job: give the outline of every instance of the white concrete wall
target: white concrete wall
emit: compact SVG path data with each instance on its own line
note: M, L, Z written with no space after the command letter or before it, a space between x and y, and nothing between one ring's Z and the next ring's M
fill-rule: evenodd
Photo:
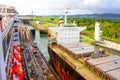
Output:
M110 48L120 51L120 44L110 41L106 40L104 40L104 41L107 47L108 46Z

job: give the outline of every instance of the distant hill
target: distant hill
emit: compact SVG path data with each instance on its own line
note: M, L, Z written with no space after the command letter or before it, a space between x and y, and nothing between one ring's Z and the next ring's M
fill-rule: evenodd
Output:
M68 18L94 18L105 19L116 20L120 20L120 14L110 13L106 13L100 14L96 13L94 14L84 14L70 15L68 13ZM60 15L35 15L33 16L40 17L60 17ZM21 16L29 16L29 17L33 15L18 15Z
M120 14L106 13L102 14L85 14L81 15L83 14L73 15L68 15L68 18L96 18L103 19L107 19L120 20Z

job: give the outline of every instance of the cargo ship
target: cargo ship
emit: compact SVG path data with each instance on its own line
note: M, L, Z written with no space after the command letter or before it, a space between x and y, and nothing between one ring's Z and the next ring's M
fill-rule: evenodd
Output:
M120 71L120 56L116 55L112 55L108 53L104 53L106 52L104 50L100 52L99 50L98 53L95 53L95 47L91 45L81 42L80 36L81 36L82 31L86 29L86 27L77 27L74 23L72 24L63 24L63 20L62 22L60 18L60 22L61 21L59 25L55 27L50 27L48 31L48 50L52 64L52 65L59 76L60 76L61 80L120 80L120 75L119 77ZM99 23L97 22L95 26L95 41L99 40L100 38L100 34L102 33L98 32L100 28L99 27ZM101 33L99 34L97 33Z

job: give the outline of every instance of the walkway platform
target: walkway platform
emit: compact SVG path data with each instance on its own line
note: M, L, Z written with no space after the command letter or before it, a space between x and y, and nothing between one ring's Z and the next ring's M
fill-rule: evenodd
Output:
M100 42L95 42L95 44L100 46L114 50L120 52L120 44L119 43L111 42L113 41L104 40Z

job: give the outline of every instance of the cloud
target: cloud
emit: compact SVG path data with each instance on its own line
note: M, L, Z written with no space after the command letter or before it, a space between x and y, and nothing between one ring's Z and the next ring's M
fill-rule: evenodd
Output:
M20 14L30 14L33 9L34 11L34 13L39 14L57 14L63 12L61 11L67 8L70 8L68 9L72 12L69 14L77 14L75 13L79 14L78 13L82 14L86 13L85 14L89 13L87 14L92 13L120 13L120 8L119 3L120 5L120 0L113 0L115 1L111 0L0 0L0 2L4 3L2 4L10 5L14 5Z
M83 12L84 13L90 12L93 13L120 13L120 8L119 3L120 5L120 0L113 0L115 1L111 0L82 0L81 2L77 2L77 5L73 6L77 9L82 10L84 11ZM86 11L88 12L84 12L85 11Z

